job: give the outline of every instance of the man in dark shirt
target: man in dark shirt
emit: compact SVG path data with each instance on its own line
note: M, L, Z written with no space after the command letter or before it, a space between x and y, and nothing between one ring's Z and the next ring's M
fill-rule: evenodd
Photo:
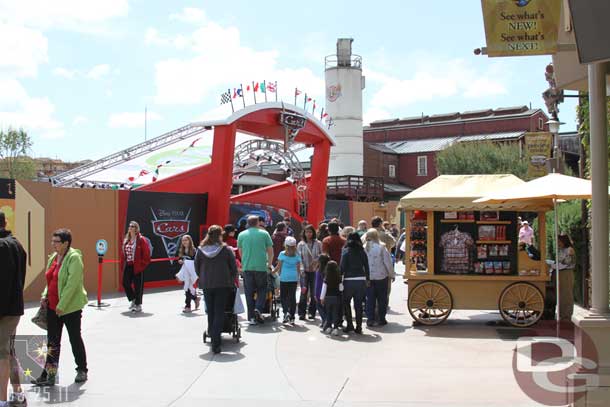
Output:
M340 264L341 258L341 253L344 246L345 246L346 240L339 235L339 223L332 221L328 225L328 230L331 235L323 239L322 244L322 249L323 253L327 254L332 260Z
M20 317L24 312L23 290L25 281L26 267L26 253L21 245L6 228L6 221L5 214L0 211L0 334L0 402L7 401L7 388L9 377L13 388L10 405L25 405L25 398L19 382L19 376L20 368L15 355L14 344L14 338Z

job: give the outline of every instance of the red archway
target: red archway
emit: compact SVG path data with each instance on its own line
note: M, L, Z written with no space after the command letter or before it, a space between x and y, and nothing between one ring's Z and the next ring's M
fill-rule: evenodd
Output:
M275 102L252 105L236 112L225 120L201 123L214 129L212 159L210 163L138 188L141 191L185 193L208 193L207 224L224 224L228 221L233 177L233 161L237 131L266 139L281 141L285 141L285 128L280 122L280 115L283 111L295 113L307 119L304 126L298 133L293 142L305 144L314 148L310 176L307 183L308 193L310 197L307 208L306 217L310 223L316 224L323 219L325 202L330 149L335 143L334 139L316 118L296 106ZM294 215L298 215L297 193L296 188L290 182L284 182L232 198L239 201L278 206L291 211Z

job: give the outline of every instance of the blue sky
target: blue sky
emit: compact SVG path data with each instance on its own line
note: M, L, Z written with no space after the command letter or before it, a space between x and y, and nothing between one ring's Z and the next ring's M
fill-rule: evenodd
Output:
M363 71L367 79L364 94L364 123L378 119L520 105L545 108L540 95L547 87L543 70L552 57L490 58L473 55L473 49L485 45L480 1L334 1L287 2L283 1L221 1L67 0L45 1L29 0L0 0L0 121L0 128L24 126L34 141L32 154L68 160L96 159L144 140L144 107L148 109L148 134L150 138L197 120L228 116L231 108L219 105L219 93L242 82L277 80L280 98L292 102L295 85L319 101L324 100L324 56L334 54L337 37L354 37L353 52L363 57ZM560 119L567 124L561 130L575 130L575 99L570 99L560 107Z

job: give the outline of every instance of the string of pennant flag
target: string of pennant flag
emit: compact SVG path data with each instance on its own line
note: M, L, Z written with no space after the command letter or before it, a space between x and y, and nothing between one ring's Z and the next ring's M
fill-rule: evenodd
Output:
M152 178L152 182L156 182L159 176L159 172L161 168L170 164L173 160L168 160L156 165L156 166L152 173ZM146 169L142 169L138 174L138 176L134 176L128 177L128 182L132 184L140 178L147 175L151 174L151 172ZM196 143L202 139L202 137L199 137L191 142L191 144L180 151L179 155L183 154L190 149L195 147Z
M244 88L242 84L226 91L221 94L221 100L220 104L230 104L233 112L235 111L233 101L234 99L241 98L244 109L246 106L245 95L248 93L252 93L255 105L257 102L257 93L263 93L265 102L268 102L268 93L275 93L275 101L278 101L277 90L277 81L273 82L269 82L265 81L261 82L255 82L253 81ZM303 94L303 110L308 111L308 103L312 106L311 114L314 115L317 107L316 100L310 97L297 88L294 89L294 105L297 106L298 97ZM325 122L330 129L334 124L334 120L330 117L328 113L325 112L323 107L320 112L320 116L319 120Z

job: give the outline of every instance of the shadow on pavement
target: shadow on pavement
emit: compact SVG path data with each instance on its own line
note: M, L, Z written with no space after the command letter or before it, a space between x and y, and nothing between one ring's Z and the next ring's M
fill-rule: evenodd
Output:
M211 345L208 352L200 355L199 358L206 361L212 361L220 363L227 363L236 362L246 357L240 350L248 344L240 340L239 344L233 341L229 342L227 340L223 340L221 343L222 352L219 354L214 354L212 351Z
M389 322L386 326L380 326L368 327L367 329L374 332L390 334L403 333L408 329L412 329L412 326L408 326L393 322Z
M291 324L283 324L279 326L281 327L280 328L286 331L297 332L307 332L311 329L305 325L301 324L289 325Z
M281 331L279 323L274 321L275 322L265 322L264 324L260 324L252 325L248 322L241 324L242 329L249 333L256 334L270 334L277 333Z
M145 318L150 317L154 315L153 313L140 312L136 313L129 311L124 311L126 312L121 312L121 315L132 318L136 319L139 318Z

